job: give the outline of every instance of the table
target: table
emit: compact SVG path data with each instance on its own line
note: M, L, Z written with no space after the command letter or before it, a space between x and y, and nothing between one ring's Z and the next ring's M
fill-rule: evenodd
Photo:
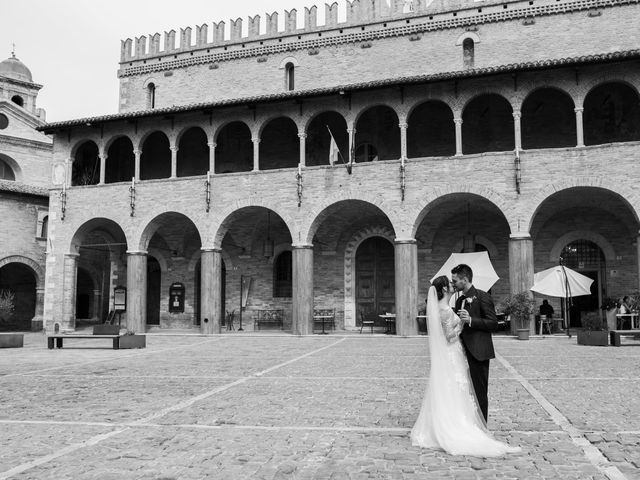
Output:
M621 323L623 323L626 318L630 318L630 328L632 329L636 328L640 328L639 313L628 313L626 314L616 314L616 329L620 329ZM638 327L634 326L638 322Z
M428 328L427 323L428 319L427 315L418 315L417 314L416 319L418 322L419 329L418 330L418 334L428 334ZM424 330L420 330L420 320L424 320Z
M386 327L385 334L396 334L395 328L396 314L392 314L386 313L378 316L383 319L384 319L386 323Z
M314 315L314 321L317 320L321 320L322 322L322 332L318 332L318 334L327 334L329 333L325 331L325 320L328 319L333 318L333 316L331 315Z

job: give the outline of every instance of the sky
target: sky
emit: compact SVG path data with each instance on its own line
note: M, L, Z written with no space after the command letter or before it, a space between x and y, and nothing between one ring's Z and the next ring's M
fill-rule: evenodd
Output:
M283 11L297 8L300 27L305 6L318 5L318 24L324 23L324 3L311 0L222 1L218 0L109 0L105 1L87 0L3 0L0 21L0 61L10 57L14 43L16 56L31 70L34 82L44 86L38 95L37 106L46 110L48 122L117 113L119 84L117 76L121 40L175 29L178 37L180 28L191 26L195 37L195 26L208 23L211 37L211 22L225 20L228 32L230 19L241 17L246 31L248 15L260 14L263 20L266 12L280 11L279 20L283 24ZM344 14L344 1L341 1L340 21Z

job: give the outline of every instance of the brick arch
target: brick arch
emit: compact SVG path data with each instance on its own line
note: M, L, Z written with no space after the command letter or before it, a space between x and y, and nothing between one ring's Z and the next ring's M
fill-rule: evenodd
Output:
M526 227L526 231L530 231L536 216L542 207L545 201L555 194L564 190L575 188L595 188L605 190L618 196L629 208L637 222L640 222L640 195L630 187L619 184L604 177L576 177L563 180L563 181L541 187L528 204L529 208L524 212L522 225Z
M19 182L23 181L23 173L19 163L14 159L8 155L0 153L0 160L4 161L11 169L14 173L15 181Z
M638 79L637 75L618 73L613 72L600 75L585 82L581 87L578 98L576 100L576 107L584 107L584 102L589 93L596 88L608 83L620 83L630 87L635 91L636 95L640 97L640 90L638 86Z
M77 223L79 226L75 231L68 245L68 250L61 252L74 254L79 253L79 247L84 236L90 232L106 225L109 228L103 228L110 238L115 241L115 237L113 235L115 227L123 237L130 248L133 244L127 231L120 223L118 219L105 215L101 215L96 217L89 217L84 219Z
M606 262L610 264L615 261L616 255L615 250L609 241L603 236L594 232L583 230L577 230L570 232L557 239L550 251L549 257L549 261L557 262L564 247L570 243L577 240L586 240L595 243L603 252Z
M300 133L302 125L299 117L286 113L280 112L276 112L271 115L267 116L256 125L257 133L258 138L262 138L263 133L265 128L271 121L276 120L280 118L284 118L289 119L295 124ZM252 130L253 135L254 130Z
M365 105L358 109L353 116L353 125L355 129L358 122L362 115L367 111L372 109L376 107L387 107L391 109L396 115L400 123L402 112L398 107L398 106L386 101L380 101Z
M551 89L556 90L568 96L573 101L574 109L577 105L577 100L578 96L575 89L568 89L556 84L549 83L537 84L531 83L527 89L522 91L518 97L513 99L512 105L515 111L521 111L523 105L528 98L539 90L546 89Z
M33 272L35 276L36 280L36 289L44 289L45 283L45 272L44 270L37 261L33 259L26 256L18 255L12 255L0 259L0 268L12 263L19 263L24 265L30 268Z
M319 109L311 114L304 117L303 124L304 132L306 133L311 122L319 116L325 113L334 113L340 115L345 121L348 129L349 123L348 117L345 112L340 109L329 107L325 108Z
M248 129L252 138L254 135L257 127L254 123L243 120L244 119L230 118L216 125L213 134L213 141L217 142L218 137L222 130L231 124L238 122L244 124Z
M138 142L138 138L123 134L118 133L110 137L104 142L102 146L104 154L108 156L108 151L109 149L115 141L121 138L127 138L131 143L134 152L136 149L136 145Z
M380 197L366 192L343 191L338 195L334 195L310 211L303 222L300 226L299 232L301 236L301 243L308 244L312 244L313 238L320 225L330 213L330 208L342 202L353 201L359 201L367 203L379 209L388 219L391 223L396 234L404 229L400 228L401 219L386 205Z
M154 133L159 132L163 134L168 140L170 146L174 145L174 140L175 136L172 131L168 133L163 129L152 127L142 132L136 140L138 144L134 143L134 152L136 149L142 152L143 146L148 137Z
M198 128L204 133L209 143L210 139L210 132L204 125L195 123L190 123L177 131L175 135L175 146L179 146L182 136L189 130L193 128ZM171 137L169 137L169 138L171 142Z
M355 274L356 256L358 247L366 240L373 237L382 237L393 243L396 234L391 229L380 226L374 226L372 227L367 227L354 234L345 246L344 265L344 327L356 327L356 303L355 280Z
M455 106L459 108L460 115L462 116L469 103L476 99L485 95L497 95L504 98L511 106L514 111L514 95L509 92L506 88L502 88L490 86L478 89L472 89L457 102ZM454 109L453 105L449 105Z
M478 196L490 202L500 211L510 227L510 233L518 231L518 220L513 203L491 188L480 185L470 184L465 184L458 186L449 185L444 188L437 188L431 191L418 205L413 214L414 220L412 224L411 237L414 238L423 220L435 205L436 203L441 201L448 196L458 194L468 194Z
M445 104L451 111L455 118L454 105L450 101L451 99L447 97L427 97L416 99L409 107L405 113L405 120L408 122L411 116L416 109L421 106L427 103L432 102L436 102Z
M235 203L219 213L216 221L208 223L205 234L202 238L203 248L222 248L222 242L232 223L235 215L241 210L252 207L267 209L281 218L285 224L294 243L301 243L294 240L299 237L294 234L298 231L296 223L292 216L285 213L282 205L266 202L261 198L254 197L244 199Z
M203 236L202 229L198 218L194 218L192 213L177 209L165 210L156 211L147 215L142 219L136 222L138 226L133 236L132 248L129 249L133 250L136 249L140 251L146 251L151 239L158 229L161 218L169 214L178 215L182 217L193 224L200 237L202 245Z
M72 162L74 161L79 149L86 143L90 142L94 144L97 148L100 156L102 153L102 149L101 151L100 143L91 137L84 137L73 144L70 149L69 153L69 157Z

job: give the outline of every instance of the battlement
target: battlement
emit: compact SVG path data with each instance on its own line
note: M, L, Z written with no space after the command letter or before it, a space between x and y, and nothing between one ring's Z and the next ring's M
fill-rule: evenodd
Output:
M324 5L324 23L319 23L318 6L304 7L303 24L298 26L298 10L294 8L284 12L284 22L280 22L280 14L276 12L265 14L264 20L259 14L247 18L247 28L243 27L243 18L238 18L229 20L229 32L226 31L227 25L224 21L213 22L211 26L204 24L195 27L195 44L193 36L194 29L190 27L180 28L179 43L176 44L176 30L165 31L163 43L161 33L137 37L133 40L129 38L121 41L121 63L143 60L165 55L237 44L283 38L287 36L321 32L389 21L400 21L417 17L448 14L455 17L461 11L481 12L483 8L494 7L504 8L511 3L529 5L530 1L522 0L344 0ZM550 3L557 4L558 0L539 0L535 3ZM617 0L609 0L610 4Z

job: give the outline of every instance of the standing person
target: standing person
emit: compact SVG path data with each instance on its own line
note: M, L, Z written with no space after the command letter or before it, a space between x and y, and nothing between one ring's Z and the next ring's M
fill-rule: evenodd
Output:
M427 308L429 339L430 367L429 379L418 418L411 432L411 441L414 446L442 449L451 455L467 455L483 457L493 457L520 451L519 447L512 447L495 439L488 430L476 398L469 373L469 368L459 336L464 325L449 305L449 301L454 291L449 280L445 275L434 279L428 295Z
M475 392L485 421L488 419L488 401L487 394L488 390L489 368L490 359L496 358L492 341L491 332L497 331L498 327L493 300L489 294L474 287L472 283L473 275L472 269L468 265L460 264L452 269L452 282L456 290L463 293L456 299L454 311L460 318L464 325L461 335L462 343L464 347Z

